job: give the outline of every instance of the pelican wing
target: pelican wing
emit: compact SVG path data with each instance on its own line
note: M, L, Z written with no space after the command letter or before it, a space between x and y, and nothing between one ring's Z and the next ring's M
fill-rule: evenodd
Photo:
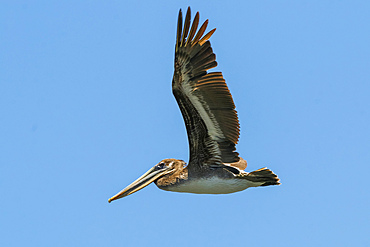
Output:
M195 17L192 25L190 28L190 8L189 6L185 19L184 27L182 24L182 11L179 12L176 44L175 53L175 68L172 85L174 95L177 101L185 122L189 141L190 151L190 156L189 165L193 164L206 165L222 165L222 163L229 163L238 162L239 158L235 146L237 144L239 136L239 124L237 114L233 100L221 72L208 72L206 71L217 66L215 59L215 55L208 40L215 31L215 28L203 36L209 20L206 20L196 33L199 21L199 11Z

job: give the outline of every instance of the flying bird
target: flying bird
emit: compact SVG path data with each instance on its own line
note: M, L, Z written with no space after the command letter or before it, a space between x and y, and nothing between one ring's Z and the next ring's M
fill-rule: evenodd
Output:
M250 172L243 171L247 167L247 163L236 151L236 147L239 137L239 123L233 100L221 72L207 72L218 65L209 40L216 28L204 35L208 23L207 19L197 31L199 22L199 12L197 12L191 26L191 11L189 6L183 26L182 10L179 10L175 50L174 73L172 83L172 90L181 111L186 127L188 137L190 153L188 165L183 160L175 159L164 159L124 189L108 200L110 202L134 193L154 182L158 188L168 191L204 194L225 194L237 192L252 187L279 185L279 178L271 170L264 168Z

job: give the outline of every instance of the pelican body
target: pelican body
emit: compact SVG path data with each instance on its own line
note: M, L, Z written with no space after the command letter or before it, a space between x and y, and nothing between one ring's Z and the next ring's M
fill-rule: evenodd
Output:
M236 151L236 147L239 137L239 123L233 100L221 72L207 72L218 65L209 40L216 28L204 35L208 23L207 19L198 30L199 12L197 12L191 25L191 12L189 7L186 14L184 26L181 8L179 12L175 52L174 73L172 83L173 93L183 116L188 136L190 155L188 166L183 160L175 159L164 159L124 189L108 200L109 202L129 195L138 191L153 182L162 190L202 194L225 194L237 192L252 187L279 185L279 178L271 170L264 168L251 172L244 171L248 164Z

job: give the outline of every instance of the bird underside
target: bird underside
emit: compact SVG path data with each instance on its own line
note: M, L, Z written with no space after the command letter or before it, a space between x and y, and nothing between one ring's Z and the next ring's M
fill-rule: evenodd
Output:
M180 192L200 194L227 194L236 192L244 190L250 187L256 187L261 185L261 182L257 183L252 182L245 179L238 179L222 178L215 176L216 177L194 179L186 181L180 184L169 186L163 187L159 187L159 188L167 191Z
M234 174L232 177L228 178L216 176L199 178L188 179L176 184L171 185L162 187L157 185L160 189L168 191L201 194L227 194L245 190L250 187L255 187L273 185L279 185L279 177L270 170L266 168L262 168L260 169L249 173L241 170L239 170L239 174Z

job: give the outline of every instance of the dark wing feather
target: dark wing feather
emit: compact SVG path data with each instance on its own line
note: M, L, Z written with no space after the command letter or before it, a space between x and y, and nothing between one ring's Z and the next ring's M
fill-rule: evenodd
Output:
M215 72L207 73L207 70L217 66L216 58L214 53L208 40L214 32L215 28L203 36L209 21L207 19L195 35L198 26L199 18L199 13L196 14L194 21L189 34L190 22L190 8L188 8L185 20L183 32L182 29L182 13L180 9L179 15L175 54L175 69L172 86L174 95L178 103L184 119L188 135L190 150L190 158L189 165L196 164L200 166L205 165L220 165L223 163L229 163L238 162L239 158L235 148L239 137L239 123L233 100L221 72Z

